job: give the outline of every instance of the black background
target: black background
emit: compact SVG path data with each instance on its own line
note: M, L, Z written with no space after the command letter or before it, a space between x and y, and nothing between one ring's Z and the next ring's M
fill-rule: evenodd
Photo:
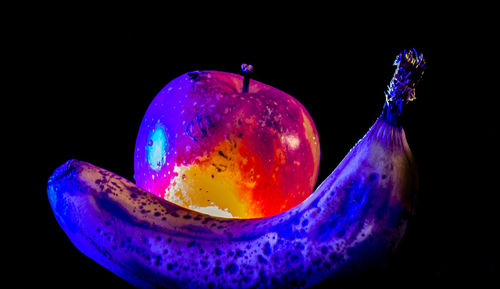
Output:
M399 52L412 47L423 53L429 67L416 93L417 100L408 107L404 124L408 141L417 161L421 180L420 196L417 215L390 266L382 272L370 273L337 283L340 288L358 288L370 285L391 288L408 288L449 287L469 281L480 288L488 287L498 277L497 194L499 129L495 101L498 97L497 80L494 72L497 66L498 49L489 17L466 9L460 12L445 9L432 13L424 9L410 12L403 9L387 15L344 17L344 10L325 11L321 8L288 12L276 9L259 14L238 9L230 18L224 13L179 14L175 8L158 11L158 15L128 14L113 10L97 14L98 8L83 12L77 8L58 13L53 6L13 19L6 27L11 38L4 42L13 52L7 54L10 90L4 97L4 138L7 174L4 207L6 229L3 233L8 272L3 278L15 288L133 288L128 284L75 249L53 217L46 194L46 182L56 168L70 158L87 161L132 180L135 138L144 113L157 92L172 79L188 71L205 69L238 72L241 63L252 63L255 68L254 78L289 93L303 103L315 122L321 141L321 160L318 184L325 179L379 115L384 102L384 92L394 72L392 63Z

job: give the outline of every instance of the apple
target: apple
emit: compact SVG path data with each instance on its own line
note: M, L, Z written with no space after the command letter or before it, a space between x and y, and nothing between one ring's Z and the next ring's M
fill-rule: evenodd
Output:
M169 83L160 91L149 106L140 126L134 154L134 177L137 185L160 197L184 207L211 215L236 218L254 218L275 215L298 205L312 193L318 176L320 152L319 139L315 125L303 105L289 94L262 83L238 74L216 71L193 71L180 76Z

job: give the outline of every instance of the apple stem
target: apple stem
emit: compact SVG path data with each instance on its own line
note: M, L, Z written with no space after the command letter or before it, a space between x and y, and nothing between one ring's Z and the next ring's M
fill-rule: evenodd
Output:
M244 78L243 81L243 93L247 93L248 91L250 79L250 76L253 71L253 66L248 64L245 64L245 63L241 65L241 69L243 73Z

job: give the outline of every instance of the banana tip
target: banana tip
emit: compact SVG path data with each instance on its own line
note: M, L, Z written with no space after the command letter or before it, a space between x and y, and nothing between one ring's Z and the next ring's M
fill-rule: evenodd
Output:
M50 184L54 182L59 179L63 178L65 176L70 172L73 167L74 162L78 162L77 161L76 159L71 159L67 161L64 164L57 168L54 172L50 177L48 181L48 184Z

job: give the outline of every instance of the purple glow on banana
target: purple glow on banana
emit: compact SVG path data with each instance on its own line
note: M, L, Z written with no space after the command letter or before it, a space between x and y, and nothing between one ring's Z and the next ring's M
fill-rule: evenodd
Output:
M302 288L317 284L327 279L353 274L380 263L394 250L405 232L408 217L413 213L417 183L416 169L403 129L393 120L400 116L394 114L388 101L381 116L362 139L356 144L332 173L311 196L298 206L272 217L252 219L228 219L210 216L181 207L148 193L124 178L85 162L70 160L56 170L49 180L48 194L56 219L76 247L89 257L131 283L141 288ZM406 52L401 58L403 62L413 52Z

